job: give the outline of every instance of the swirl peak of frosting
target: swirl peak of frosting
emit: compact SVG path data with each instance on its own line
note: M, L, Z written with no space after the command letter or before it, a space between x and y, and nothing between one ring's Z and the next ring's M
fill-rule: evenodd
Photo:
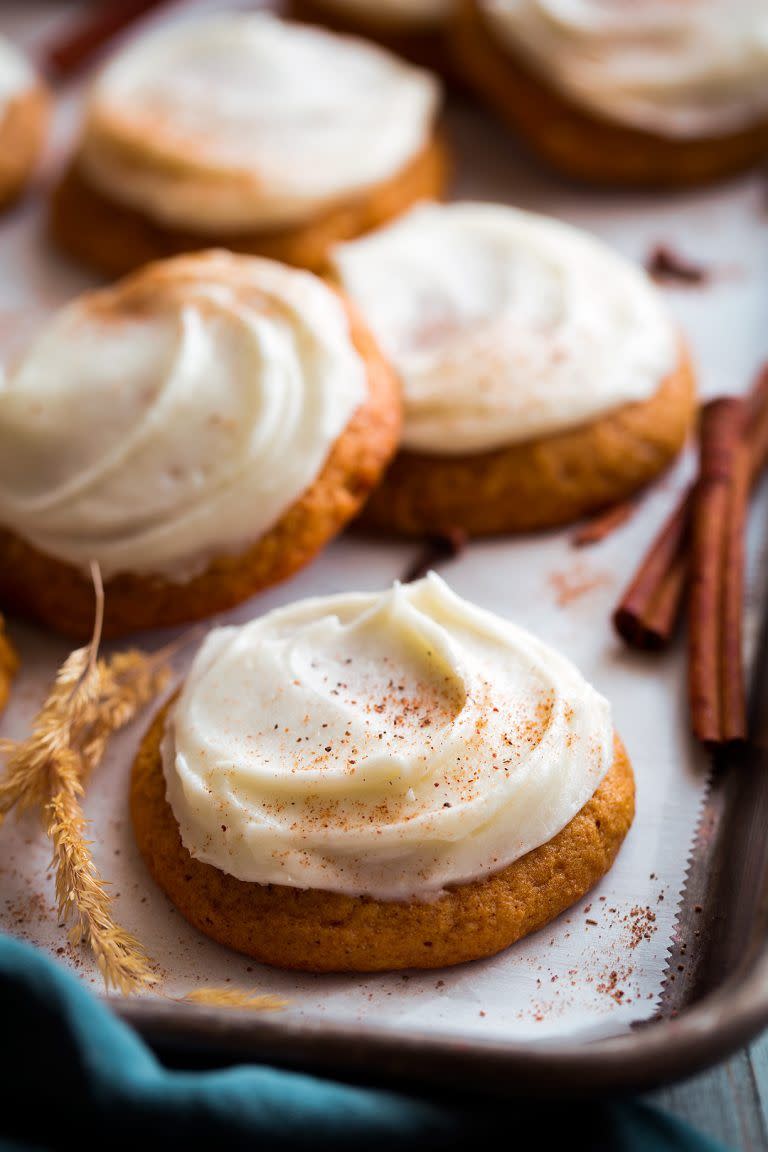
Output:
M365 364L352 343L345 309L337 294L315 276L265 260L210 252L153 264L114 286L80 297L55 316L20 361L0 379L0 521L46 553L84 569L94 559L107 577L120 572L158 573L182 579L205 566L212 556L240 551L258 539L317 478L334 443L367 393Z
M429 142L440 94L437 80L372 44L309 26L285 23L265 13L240 13L178 23L138 40L108 63L91 90L80 160L89 179L109 195L168 225L198 230L234 231L278 227L304 220L399 174Z
M609 119L668 136L691 137L727 134L768 116L768 8L763 0L645 0L641 3L617 3L613 0L479 0L484 17L501 40L528 58L548 81L572 100Z
M336 248L332 256L336 275L359 308L403 382L405 405L404 447L438 455L480 452L554 433L594 419L625 404L650 399L674 366L678 355L676 333L648 276L593 237L553 219L494 204L459 203L447 205L423 204L380 231Z
M448 885L470 881L498 870L556 835L590 799L613 761L613 733L608 705L566 660L520 628L457 597L434 573L423 580L378 594L347 594L304 601L270 613L243 627L218 629L205 640L167 724L163 753L168 796L190 854L242 880L373 896L384 899L434 898Z

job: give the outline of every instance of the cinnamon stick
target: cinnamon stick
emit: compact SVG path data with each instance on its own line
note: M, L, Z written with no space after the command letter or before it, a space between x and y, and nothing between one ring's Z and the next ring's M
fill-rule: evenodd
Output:
M575 531L571 539L572 545L577 548L589 547L604 540L631 518L638 504L634 498L614 505L581 525Z
M136 21L154 9L172 0L114 0L110 3L99 5L97 10L88 14L72 29L64 33L44 50L42 63L44 71L56 79L68 79L87 66L112 40Z
M661 283L679 283L689 285L702 285L710 278L707 270L690 260L681 256L667 245L659 244L652 251L648 259L646 266L648 272L651 277Z
M672 638L681 615L687 581L689 536L688 531L693 490L689 488L654 541L614 612L613 621L616 630L628 645L643 650L658 650L666 646ZM754 488L768 462L768 363L759 372L747 398L747 412L745 433L749 447L749 484Z
M693 735L710 747L746 739L746 709L741 639L743 606L744 536L751 456L745 436L747 406L737 398L710 401L702 411L699 477L693 493L691 516L691 558L689 628L689 694Z
M721 744L746 740L748 733L748 715L746 681L743 651L743 630L746 560L746 533L750 488L750 452L743 434L736 452L729 496L730 504L725 524L724 555L720 636L718 650L720 660Z
M427 539L422 550L412 563L408 566L401 578L401 583L411 583L424 577L430 571L438 565L458 557L466 546L467 540L466 534L462 529L455 528L440 534L432 536Z
M674 632L678 620L687 579L688 562L687 555L691 495L689 491L663 526L614 613L613 622L618 633L630 646L646 650L659 650L667 644Z
M765 364L759 371L751 391L747 399L747 427L746 432L750 447L750 480L752 487L756 484L768 462L768 364Z

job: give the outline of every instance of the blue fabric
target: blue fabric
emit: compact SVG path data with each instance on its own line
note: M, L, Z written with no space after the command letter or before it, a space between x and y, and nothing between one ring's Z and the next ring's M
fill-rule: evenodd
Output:
M450 1103L351 1086L260 1066L241 1066L212 1071L182 1071L165 1068L134 1032L115 1017L70 974L41 953L15 940L0 937L0 1014L3 1042L3 1063L0 1086L0 1150L49 1149L72 1146L62 1133L77 1133L79 1147L108 1149L125 1146L152 1148L168 1142L181 1149L278 1149L389 1150L393 1152L440 1149L556 1146L625 1152L718 1152L721 1147L672 1118L641 1103L537 1103L513 1098L493 1104L478 1099Z

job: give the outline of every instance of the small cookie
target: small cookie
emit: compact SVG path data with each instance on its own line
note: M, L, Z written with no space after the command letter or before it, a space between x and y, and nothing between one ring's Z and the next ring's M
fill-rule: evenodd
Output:
M6 634L4 620L0 614L0 712L3 711L8 701L12 681L18 668L19 662L18 656Z
M441 195L446 177L445 152L434 130L441 96L437 79L374 45L317 28L282 22L267 14L239 12L174 25L134 42L105 66L91 90L80 145L52 200L52 237L75 258L109 275L121 274L157 258L217 245L314 269L321 267L331 245L383 223L422 198Z
M560 171L587 182L619 186L673 188L724 178L760 162L768 155L768 24L763 6L739 0L699 0L684 4L654 3L616 7L594 0L515 0L462 0L452 39L457 69L539 155Z
M400 422L399 387L363 324L338 294L312 274L260 259L214 251L151 265L115 286L82 296L58 314L7 378L0 396L0 602L75 638L90 634L94 598L88 566L97 561L105 581L105 636L116 636L144 628L174 625L226 609L302 568L356 514L396 446Z
M583 896L611 868L634 814L634 777L624 749L613 733L609 707L565 659L510 623L460 600L435 576L379 595L345 595L291 605L239 629L222 629L208 635L179 697L153 721L138 753L131 781L131 813L138 846L154 878L190 923L212 938L267 964L319 972L441 967L492 955L544 925Z
M43 146L49 117L49 99L47 91L21 53L5 37L0 37L0 209L5 208L17 199L27 185L37 163Z
M446 49L446 36L457 6L456 0L290 0L288 11L291 17L311 23L322 24L340 33L359 35L374 40L386 48L418 64L440 72L449 69L449 55Z
M628 497L667 467L681 449L694 416L695 386L689 357L649 277L592 237L558 221L496 204L421 205L387 228L332 252L332 275L357 304L404 385L405 417L401 450L363 512L365 526L414 535L460 528L474 536L542 529L568 523Z

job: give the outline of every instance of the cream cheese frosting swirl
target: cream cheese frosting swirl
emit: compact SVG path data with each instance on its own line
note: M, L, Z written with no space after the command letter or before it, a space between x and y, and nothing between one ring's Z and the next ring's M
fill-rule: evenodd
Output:
M35 87L37 81L34 71L25 57L7 38L0 36L0 119L3 116L10 103L18 97Z
M404 447L438 455L480 452L550 434L590 421L629 402L648 400L677 363L677 336L657 293L645 274L590 236L552 219L493 204L464 203L442 206L426 203L377 233L334 249L333 262L337 277L358 306L403 381L405 401Z
M190 855L242 880L390 899L435 898L448 886L492 874L556 835L590 799L614 761L610 707L568 661L522 629L457 597L434 573L423 580L378 594L347 594L298 602L240 627L214 630L205 640L166 726L162 753L168 798Z
M123 571L183 577L197 573L215 555L237 552L257 540L317 478L334 443L366 396L366 369L351 340L346 312L338 296L316 277L269 261L214 252L154 264L115 286L80 297L55 316L23 358L0 379L0 522L46 553L84 569L94 559L107 577Z
M640 3L618 3L613 0L478 0L480 8L493 32L512 49L523 54L547 80L575 102L607 118L664 135L683 138L727 134L768 116L768 6L764 0L644 0Z
M231 13L171 26L137 41L105 67L91 91L80 158L88 179L108 194L164 224L201 231L234 232L302 222L325 209L398 175L430 141L439 98L438 81L374 45L309 26L284 23L264 13Z

